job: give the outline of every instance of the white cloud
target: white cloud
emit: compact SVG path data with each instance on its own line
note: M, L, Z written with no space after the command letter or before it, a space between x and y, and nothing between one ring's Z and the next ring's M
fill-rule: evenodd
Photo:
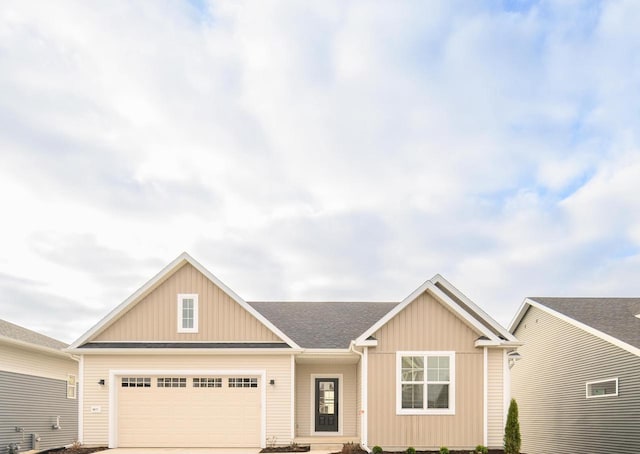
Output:
M0 286L2 314L33 328L55 319L61 328L47 331L69 342L107 312L183 250L187 250L247 299L353 299L400 300L431 275L440 272L505 324L523 298L532 294L628 294L640 291L625 277L637 272L640 231L636 199L638 175L638 61L638 7L635 2L577 3L534 2L520 10L504 11L498 5L443 2L416 3L366 2L213 2L198 8L186 3L86 3L71 1L59 5L9 1L0 8L0 199L4 212L0 241L0 274L39 283ZM84 318L71 323L65 305L85 308ZM49 298L62 302L45 315L36 301ZM6 309L22 302L25 314Z

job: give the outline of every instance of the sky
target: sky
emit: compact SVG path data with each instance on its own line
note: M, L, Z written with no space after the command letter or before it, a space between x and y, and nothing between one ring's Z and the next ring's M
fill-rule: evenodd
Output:
M438 272L502 324L507 326L526 296L640 296L640 1L234 1L6 1L0 7L0 317L66 342L75 340L185 250L245 300L400 301Z

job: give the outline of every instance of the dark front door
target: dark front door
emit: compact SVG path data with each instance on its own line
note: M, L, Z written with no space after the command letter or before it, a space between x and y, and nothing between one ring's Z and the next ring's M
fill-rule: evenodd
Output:
M338 432L338 378L315 378L315 432Z

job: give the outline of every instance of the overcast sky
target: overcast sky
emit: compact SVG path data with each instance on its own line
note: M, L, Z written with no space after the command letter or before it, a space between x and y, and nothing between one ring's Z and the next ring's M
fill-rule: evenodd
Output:
M640 296L640 2L432 1L205 2L155 1L15 1L0 2L0 317L70 343L185 250L246 300L400 300L438 272L506 326L525 296Z

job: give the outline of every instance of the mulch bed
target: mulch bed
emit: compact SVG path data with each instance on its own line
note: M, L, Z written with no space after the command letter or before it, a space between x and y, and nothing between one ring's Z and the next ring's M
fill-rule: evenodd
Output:
M90 454L98 451L102 451L108 449L107 447L70 447L68 448L57 448L45 451L41 454L45 453L48 454Z
M289 445L290 446L267 447L261 450L260 453L276 453L297 452L306 452L310 451L310 445L297 445L293 446Z

